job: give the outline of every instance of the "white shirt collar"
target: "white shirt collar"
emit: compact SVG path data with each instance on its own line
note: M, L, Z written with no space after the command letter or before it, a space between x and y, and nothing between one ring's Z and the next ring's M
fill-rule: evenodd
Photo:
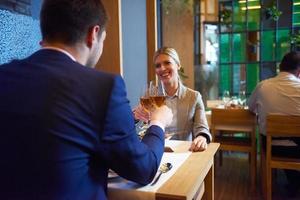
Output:
M174 95L171 96L167 94L165 90L163 90L163 94L169 98L174 98L179 96L179 87L178 87Z
M75 57L65 50L57 47L49 46L44 46L46 47L42 47L42 49L46 49L55 50L60 52L63 53L69 57L74 61L76 62L76 61Z
M280 77L287 77L289 79L300 82L300 78L299 78L295 75L291 73L287 72L279 72L277 76Z

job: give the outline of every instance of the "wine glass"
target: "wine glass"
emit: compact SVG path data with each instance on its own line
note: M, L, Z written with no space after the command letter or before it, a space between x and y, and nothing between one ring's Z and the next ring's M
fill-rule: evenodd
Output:
M148 113L150 117L150 111L152 108L152 99L150 97L150 91L148 87L148 85L144 85L146 86L142 87L140 97L140 105L144 111ZM148 127L148 121L139 120L139 121L136 125L137 131L140 138L142 138L144 135ZM138 109L140 109L139 107Z
M152 104L152 99L150 98L152 93L152 80L149 85L149 88L148 85L144 86L142 89L142 91L140 97L140 103L143 108L148 112L150 112L152 108L153 102Z
M165 105L166 96L165 96L163 92L159 91L158 86L150 85L150 98L152 101L152 105L155 107L159 107L163 105Z
M230 94L228 90L224 90L223 94L222 99L224 103L225 108L226 106L230 100Z
M245 90L244 92L243 90L239 92L239 104L243 107L247 106L246 105L246 97Z
M152 98L151 100L150 96L141 96L140 99L140 103L145 110L149 112L151 111L152 107Z

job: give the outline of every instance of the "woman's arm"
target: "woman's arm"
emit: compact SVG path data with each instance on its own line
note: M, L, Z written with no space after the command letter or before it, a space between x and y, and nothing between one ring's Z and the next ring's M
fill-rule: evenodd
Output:
M196 92L196 105L194 117L193 126L193 142L190 149L193 151L201 151L206 149L207 148L207 144L211 142L212 138L210 133L207 121L205 112L205 108L202 100L201 95L199 92Z
M205 112L205 108L202 99L201 95L198 91L196 94L196 105L194 117L193 128L193 137L195 138L200 135L201 135L208 139L207 143L211 142L212 137L211 136L208 125Z

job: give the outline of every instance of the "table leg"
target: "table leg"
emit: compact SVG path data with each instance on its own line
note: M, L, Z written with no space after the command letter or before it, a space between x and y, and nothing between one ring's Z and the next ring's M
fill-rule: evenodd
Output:
M205 184L204 198L202 199L210 200L214 200L214 165L213 163L209 171L204 180Z

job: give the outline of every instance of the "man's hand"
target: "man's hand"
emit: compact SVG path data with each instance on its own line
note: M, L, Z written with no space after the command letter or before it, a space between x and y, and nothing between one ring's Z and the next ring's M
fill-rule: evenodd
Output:
M171 124L173 116L171 109L169 108L165 105L158 107L151 112L151 117L150 115L151 121L158 121L165 127L166 127Z
M207 149L207 141L205 137L200 135L201 136L196 137L193 141L189 150L194 152L203 151Z
M134 118L137 120L140 120L144 122L148 123L148 122L150 119L150 112L149 112L146 110L139 104L138 106L133 109Z

